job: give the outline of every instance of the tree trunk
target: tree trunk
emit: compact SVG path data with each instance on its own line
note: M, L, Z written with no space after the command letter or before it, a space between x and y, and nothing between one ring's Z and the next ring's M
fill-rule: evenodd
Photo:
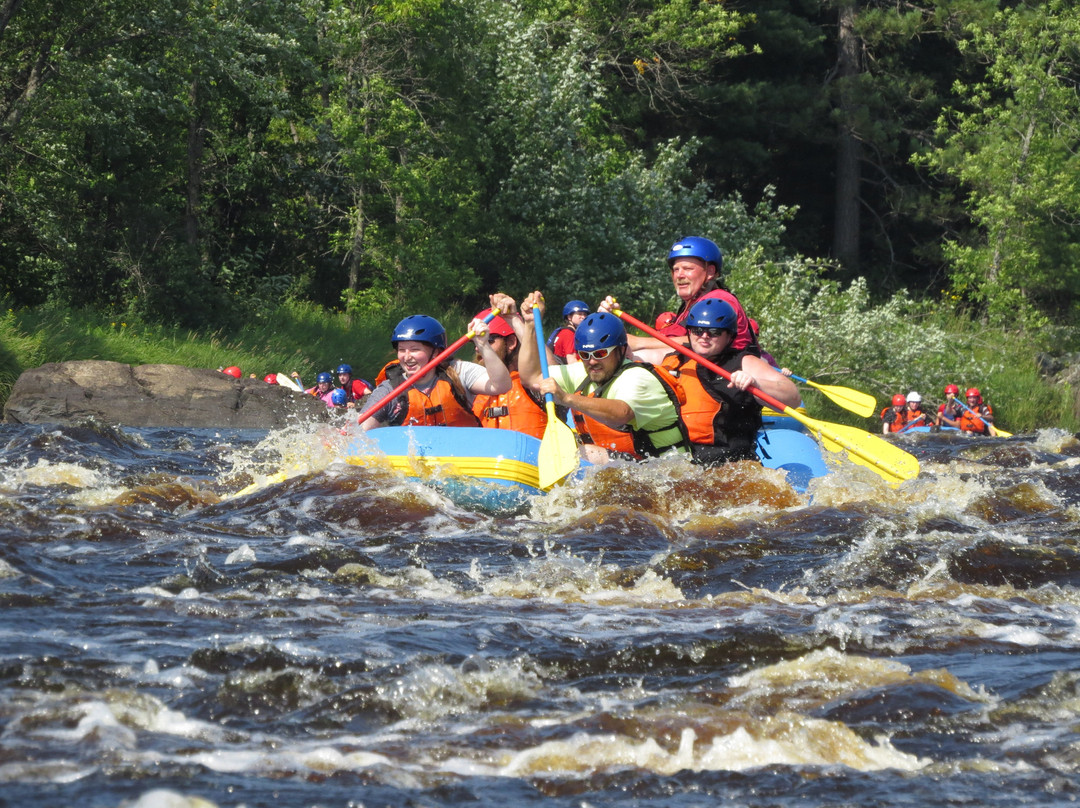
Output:
M202 162L205 142L204 116L201 111L198 78L192 80L189 90L189 97L192 112L188 127L187 154L186 208L184 220L184 227L186 242L196 256L198 255L199 241L199 210L201 187Z
M349 259L347 286L347 290L350 296L357 291L366 235L365 202L366 190L365 183L361 182L358 186L354 196L354 217L353 236Z
M839 9L837 80L839 113L836 163L835 212L833 254L848 272L857 272L859 264L860 198L860 174L862 154L862 145L855 131L857 104L851 85L853 79L859 72L859 41L854 29L856 11L855 0L844 0Z

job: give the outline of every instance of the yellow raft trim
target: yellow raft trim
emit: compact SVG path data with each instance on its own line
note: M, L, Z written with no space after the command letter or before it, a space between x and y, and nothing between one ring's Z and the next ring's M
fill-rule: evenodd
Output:
M468 477L489 481L493 480L524 485L539 489L539 474L536 466L522 461L506 458L479 456L473 457L411 456L394 455L382 457L348 456L348 462L355 465L388 465L394 470L411 477L443 476Z

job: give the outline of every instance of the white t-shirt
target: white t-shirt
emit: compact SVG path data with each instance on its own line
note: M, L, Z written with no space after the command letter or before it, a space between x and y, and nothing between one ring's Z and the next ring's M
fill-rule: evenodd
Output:
M450 367L455 371L460 379L465 390L467 403L471 407L476 394L472 392L472 388L484 384L489 379L487 370L481 364L454 359L450 363ZM387 405L382 407L370 417L383 423L390 422L400 409L400 405L394 406L395 402L391 401ZM389 394L398 385L388 379L377 385L368 400L377 403ZM431 381L422 385L413 385L420 391L426 393L432 389L437 379L436 375L432 374ZM396 401L401 402L399 397Z

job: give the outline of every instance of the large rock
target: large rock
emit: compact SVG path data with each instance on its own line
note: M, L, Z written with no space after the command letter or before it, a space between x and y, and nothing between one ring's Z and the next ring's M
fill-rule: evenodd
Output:
M142 427L247 428L274 429L302 420L327 420L330 413L323 402L277 385L271 385L259 379L237 379L214 370L171 365L144 365L135 367L117 362L90 360L48 364L21 373L3 409L6 423L61 423L92 417L106 423Z

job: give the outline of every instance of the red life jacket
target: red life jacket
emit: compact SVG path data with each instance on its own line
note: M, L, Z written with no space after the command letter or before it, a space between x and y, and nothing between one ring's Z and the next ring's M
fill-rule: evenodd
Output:
M685 402L681 408L680 416L686 428L695 460L707 464L746 459L759 460L756 450L757 434L762 425L761 406L749 392L728 387L728 380L678 353L671 353L663 361L663 366L676 375L685 394ZM725 353L714 363L730 372L740 369L744 358L749 352L741 351L736 353Z
M451 381L444 368L440 367L435 370L436 381L429 391L425 393L412 386L401 395L407 397L407 406L389 420L388 425L399 426L421 425L432 426L478 426L479 422L470 410L466 399ZM406 379L397 360L389 362L380 372L379 380L388 379L395 388Z
M362 379L352 378L343 389L346 391L350 401L358 401L366 395L370 393L373 389Z
M574 420L582 442L599 446L640 460L647 456L656 456L670 448L680 446L687 449L689 443L679 413L684 396L676 380L665 371L648 364L635 362L624 362L607 382L588 395L594 398L601 398L619 376L630 369L640 368L652 374L662 385L675 409L676 418L670 426L651 431L633 428L622 430L612 428L591 417L574 410ZM586 376L575 392L581 394L593 382Z
M542 439L547 423L546 409L522 386L518 371L510 371L512 386L509 392L495 396L491 395L477 395L474 400L472 410L482 427L510 429Z
M760 356L760 348L755 334L749 323L749 319L739 301L730 291L723 289L714 289L701 295L689 303L683 303L677 312L675 322L660 331L666 336L673 337L686 336L685 321L693 304L706 299L720 299L730 304L736 313L737 332L731 346L734 351L747 351L756 356Z

